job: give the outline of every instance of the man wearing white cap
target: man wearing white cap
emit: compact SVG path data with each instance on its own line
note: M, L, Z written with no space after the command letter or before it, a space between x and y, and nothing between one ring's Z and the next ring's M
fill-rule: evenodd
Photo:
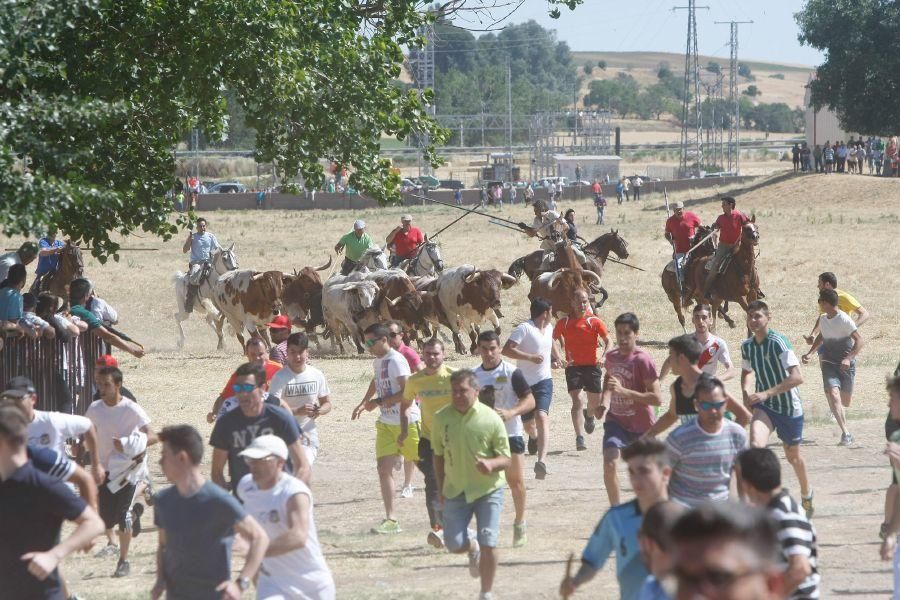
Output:
M331 600L335 598L335 585L322 553L313 516L313 499L309 486L282 470L289 452L283 440L273 435L264 435L257 438L239 454L247 461L250 471L239 483L239 491L247 512L259 522L270 540L257 582L257 599L292 598L314 598L320 600Z
M419 228L412 226L412 215L406 214L401 217L401 225L393 229L388 235L385 242L389 246L393 245L394 251L391 260L391 267L397 267L402 261L411 259L415 257L417 248L425 241L423 232Z
M674 214L667 219L664 230L666 239L673 243L675 258L677 265L675 272L683 289L684 284L683 273L686 266L686 254L691 246L691 240L695 234L696 228L703 224L700 219L694 212L684 210L684 203L679 199L674 205Z
M365 231L366 223L361 219L355 221L353 225L353 231L347 233L340 238L334 249L336 253L340 253L346 248L346 255L341 267L341 275L348 275L373 243L372 239Z

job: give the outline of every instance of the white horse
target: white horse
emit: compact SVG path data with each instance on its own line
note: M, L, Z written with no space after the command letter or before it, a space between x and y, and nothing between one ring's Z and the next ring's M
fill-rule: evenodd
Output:
M428 240L427 235L424 242L419 245L413 258L404 261L400 263L399 268L403 269L411 276L433 276L442 272L444 267L440 249L437 243Z
M213 251L210 256L212 268L208 276L201 282L193 308L205 314L205 321L216 333L218 340L217 349L221 351L224 347L224 341L220 311L212 300L214 287L220 276L238 268L238 261L234 251L234 243L226 249ZM188 281L188 275L179 271L174 274L175 291L177 311L174 316L179 332L178 349L184 348L185 334L182 324L191 315L186 310L185 306Z
M359 271L363 272L383 270L389 269L388 261L383 249L376 245L371 245L355 264L351 272Z

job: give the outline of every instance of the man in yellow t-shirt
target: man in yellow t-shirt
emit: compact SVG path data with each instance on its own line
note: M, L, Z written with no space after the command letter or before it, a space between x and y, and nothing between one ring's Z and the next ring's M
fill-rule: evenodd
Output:
M452 402L436 413L432 423L432 440L436 475L443 502L444 538L447 549L453 553L468 553L470 576L481 579L481 597L490 597L498 561L497 546L506 479L504 473L511 463L507 432L502 420L492 408L478 401L478 384L474 373L466 368L451 374ZM467 528L474 514L478 535Z
M444 548L443 529L439 498L439 490L434 471L431 439L432 423L436 412L451 402L452 394L450 379L453 369L444 365L444 346L440 340L432 338L425 343L423 354L425 368L412 375L406 382L401 407L401 430L397 443L402 446L408 434L409 424L406 415L413 402L418 399L421 415L418 450L420 460L416 463L425 480L425 497L431 528L427 538L428 543L437 548Z
M835 274L831 272L823 272L818 279L817 286L819 291L830 289L834 290L838 295L838 309L848 315L855 321L857 328L861 327L870 317L868 311L860 304L856 298L847 292L837 288L837 279ZM820 304L819 310L814 327L809 335L804 337L807 344L812 345L819 331L819 316L824 312Z

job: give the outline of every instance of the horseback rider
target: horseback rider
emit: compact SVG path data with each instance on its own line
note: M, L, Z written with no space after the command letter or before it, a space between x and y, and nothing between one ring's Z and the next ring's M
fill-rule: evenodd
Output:
M183 253L190 252L187 280L188 285L185 306L186 313L192 312L194 302L197 297L204 274L211 262L211 255L214 250L223 250L215 235L207 231L207 220L201 216L196 222L196 232L189 231L189 235L183 246Z
M674 246L675 273L683 294L685 281L684 275L687 264L687 253L691 246L691 240L695 234L696 228L702 225L701 219L693 212L684 210L684 203L679 199L674 205L674 214L666 220L664 231L664 235Z
M41 289L41 281L45 275L55 272L59 267L59 255L64 251L65 243L61 240L57 239L57 228L51 227L48 231L47 235L39 240L38 262L35 274L35 279L31 287L32 293L35 293Z
M718 274L723 261L731 257L738 247L741 240L743 226L751 221L748 217L736 209L736 200L729 196L723 196L721 204L723 214L719 215L712 228L719 231L718 244L715 253L706 265L707 274L703 290L703 296L708 297L711 288Z
M524 228L525 232L532 237L543 236L541 243L541 248L544 252L542 269L547 270L553 268L554 255L558 244L568 237L572 230L574 223L570 223L561 217L559 213L549 208L543 200L534 201L533 207L535 216L531 227ZM586 257L582 250L572 241L571 246L580 264L584 267L586 263ZM577 230L571 234L577 236Z
M341 266L341 274L346 275L350 274L359 262L366 252L373 244L373 240L365 231L366 223L361 219L355 221L353 225L353 231L347 233L341 237L334 248L335 252L339 254L346 248L346 255Z
M386 239L386 246L394 245L394 252L391 258L390 266L393 268L397 267L405 260L412 260L416 255L416 250L425 240L423 233L420 229L412 225L412 215L406 214L401 217L401 225L393 229L388 235Z

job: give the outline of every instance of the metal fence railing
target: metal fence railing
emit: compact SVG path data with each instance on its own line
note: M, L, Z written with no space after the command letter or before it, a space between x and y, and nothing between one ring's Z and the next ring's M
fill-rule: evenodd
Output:
M98 357L104 353L104 343L100 337L84 332L68 341L53 339L31 339L20 337L6 337L0 353L0 390L4 389L10 379L17 376L26 376L34 382L38 398L37 409L83 414L92 400L94 387L94 366Z

